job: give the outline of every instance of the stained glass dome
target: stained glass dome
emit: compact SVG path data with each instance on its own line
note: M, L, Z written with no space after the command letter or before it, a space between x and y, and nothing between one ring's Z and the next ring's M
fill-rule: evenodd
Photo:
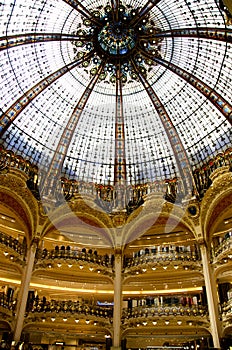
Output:
M122 181L127 184L146 183L174 177L185 177L193 168L231 145L231 121L232 105L231 82L232 52L232 32L230 10L217 0L202 1L166 0L147 1L61 0L16 0L1 2L1 33L0 44L1 66L1 124L0 128L2 145L26 158L52 176L57 174L81 181L114 185Z

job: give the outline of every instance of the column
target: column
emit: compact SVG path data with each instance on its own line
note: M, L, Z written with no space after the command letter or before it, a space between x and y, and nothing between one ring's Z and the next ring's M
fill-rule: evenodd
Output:
M114 290L114 303L113 324L113 349L120 349L121 347L121 325L122 293L122 257L121 252L116 252L115 255L115 265Z
M203 271L205 283L207 299L208 307L210 322L210 327L213 340L214 347L216 348L220 348L221 326L219 318L219 312L218 305L219 303L217 293L217 288L215 278L214 280L213 275L211 267L209 263L208 251L206 245L201 243L200 248L201 254L203 267Z
M17 342L18 341L20 341L21 334L23 327L24 320L24 316L26 308L27 301L30 284L30 282L33 270L37 245L38 244L34 243L27 249L26 264L23 273L22 279L21 282L19 294L17 302L16 316L16 320L14 330L14 335L13 339Z

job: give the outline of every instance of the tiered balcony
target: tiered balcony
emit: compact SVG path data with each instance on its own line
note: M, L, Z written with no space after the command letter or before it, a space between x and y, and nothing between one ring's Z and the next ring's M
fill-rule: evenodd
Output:
M223 239L221 243L213 250L212 255L213 263L216 265L220 265L218 266L225 264L229 262L232 262L232 235L228 235L228 237Z
M131 309L123 309L122 320L123 325L125 329L125 327L154 326L158 327L179 325L186 326L203 326L207 328L209 327L209 323L208 312L207 307L199 306L201 305L184 306L180 304L176 305L167 305L153 306L147 307L145 306L135 307Z
M0 232L0 239L1 255L10 260L10 262L14 262L22 266L25 264L25 260L26 246L18 240L8 235L3 232Z

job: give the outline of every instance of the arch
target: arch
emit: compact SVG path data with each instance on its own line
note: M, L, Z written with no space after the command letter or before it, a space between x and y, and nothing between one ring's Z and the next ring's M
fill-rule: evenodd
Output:
M4 204L7 208L11 208L14 213L22 224L24 228L27 241L31 240L36 232L37 227L38 223L39 213L39 207L37 202L32 194L28 188L27 190L26 181L27 177L19 170L14 169L9 172L7 176L3 175L1 176L0 195L0 202Z
M9 321L1 320L0 321L0 330L4 332L7 331L5 332L10 332L12 331L12 327Z
M171 233L173 229L178 226L183 228L181 229L188 231L196 238L196 234L193 223L189 217L186 214L185 210L179 207L167 202L161 197L155 197L151 196L150 201L148 197L145 202L144 207L137 209L132 215L133 219L132 221L130 216L127 221L128 225L125 226L122 233L123 239L123 243L126 244L131 241L137 238L155 225L158 226L163 227L165 232L167 231Z
M111 219L105 212L98 210L97 206L94 203L87 199L86 201L81 198L74 199L69 206L66 202L61 206L49 214L49 220L46 221L42 231L42 237L44 237L53 230L56 230L63 233L65 229L67 229L66 234L71 240L75 241L78 231L86 233L87 240L90 235L102 237L108 247L114 247L114 232L115 230ZM78 242L82 244L79 237ZM94 240L92 242L94 245Z
M230 207L232 210L232 173L226 172L214 180L212 185L207 191L202 201L201 210L201 219L200 217L202 231L206 242L210 242L216 226L222 218L223 211L228 211Z

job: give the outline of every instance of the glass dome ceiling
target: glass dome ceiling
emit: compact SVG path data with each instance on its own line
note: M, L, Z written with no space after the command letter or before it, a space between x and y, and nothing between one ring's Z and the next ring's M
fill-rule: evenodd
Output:
M184 175L193 167L231 145L231 119L232 105L231 82L232 52L232 29L218 0L203 1L169 0L138 1L70 0L8 0L1 3L1 33L0 44L1 66L0 86L1 94L1 139L4 146L25 157L52 176L60 173L74 179L88 182L114 184L123 181L129 184L144 183Z

